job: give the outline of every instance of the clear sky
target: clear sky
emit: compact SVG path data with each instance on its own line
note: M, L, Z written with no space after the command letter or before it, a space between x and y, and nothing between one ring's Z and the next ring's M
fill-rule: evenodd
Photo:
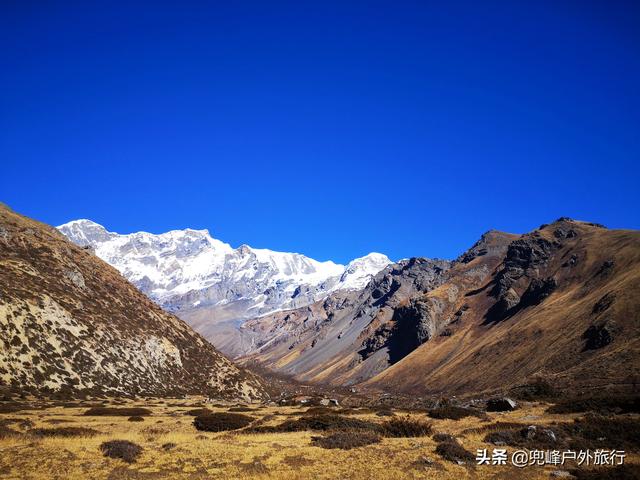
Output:
M179 228L208 228L215 237L237 246L243 243L343 262L375 250L397 259L410 256L455 257L491 228L522 233L563 215L598 222L614 227L640 228L640 2L601 1L415 2L314 2L98 2L2 1L0 11L0 199L19 212L55 225L77 218L90 218L121 234L141 230L159 232Z

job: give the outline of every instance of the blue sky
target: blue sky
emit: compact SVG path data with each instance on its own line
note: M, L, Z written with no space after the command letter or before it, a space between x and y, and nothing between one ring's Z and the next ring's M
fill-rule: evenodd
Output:
M254 2L4 2L0 8L0 199L21 213L55 225L77 218L90 218L117 232L160 231L183 227L209 228L213 235L236 246L242 243L344 262L374 250L396 259L411 256L456 257L489 228L522 233L564 215L621 228L640 228L638 193L640 150L640 8L638 2Z

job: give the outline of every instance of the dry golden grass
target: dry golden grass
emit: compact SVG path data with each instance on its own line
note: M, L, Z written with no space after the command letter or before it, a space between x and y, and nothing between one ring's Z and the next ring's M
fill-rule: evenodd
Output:
M87 409L54 407L35 411L24 411L0 415L0 421L8 418L32 420L34 428L49 427L61 421L66 426L81 426L97 430L102 433L93 437L67 438L37 438L24 434L0 439L0 479L66 479L70 480L103 479L230 479L259 478L296 479L462 479L466 478L525 479L547 479L554 468L531 467L523 470L512 467L457 465L441 459L435 452L437 444L430 436L418 438L383 438L380 443L350 450L324 449L312 445L311 437L319 432L301 432L266 434L249 434L238 432L209 433L197 431L192 424L193 418L184 412L197 405L176 405L176 401L154 402L154 406L131 402L131 406L146 406L154 412L142 422L129 422L126 417L98 417L82 416ZM494 448L482 441L484 433L461 433L488 424L473 416L458 420L431 420L434 431L456 435L463 447L474 454L477 448ZM547 405L534 405L514 412L489 415L491 421L545 424L554 421L571 419L578 415L551 415L543 413ZM145 449L137 462L130 464L102 456L99 446L107 440L130 440ZM303 411L295 407L265 407L247 414L259 419L272 414L265 424L275 425ZM373 413L366 413L355 417L375 422L384 421ZM427 421L425 414L408 414ZM637 463L639 458L631 456L627 459ZM226 408L212 408L213 411L226 411ZM13 425L23 433L27 430ZM175 447L162 447L174 443ZM434 463L425 462L425 457Z

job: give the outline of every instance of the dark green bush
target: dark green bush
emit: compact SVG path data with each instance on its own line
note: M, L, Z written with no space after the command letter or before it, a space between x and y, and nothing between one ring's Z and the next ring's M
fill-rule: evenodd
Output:
M100 449L105 457L120 459L128 463L133 463L142 452L144 450L140 446L132 442L124 440L112 440L101 444Z
M386 416L395 416L395 413L390 409L384 409L384 408L376 411L376 415L381 417Z
M259 426L246 430L253 433L276 433L291 432L311 430L320 431L337 430L341 431L352 430L369 430L379 432L381 427L375 423L354 418L345 417L334 414L322 414L306 417L307 416L294 420L287 420L278 425L272 426Z
M456 441L447 441L438 444L436 448L436 453L446 460L456 463L470 463L475 461L475 456L470 452L465 449Z
M246 406L235 406L228 409L228 412L250 412L254 411L254 409Z
M443 433L437 433L432 436L433 440L438 443L456 441L455 437L449 434Z
M73 437L94 436L99 434L100 432L91 428L79 427L58 427L56 428L38 428L29 430L29 434L40 437Z
M93 407L84 412L85 417L86 416L148 416L153 413L148 409L140 407L125 407L121 408L117 407Z
M595 415L589 415L569 423L560 423L547 426L536 426L535 432L529 427L504 428L492 431L485 436L484 441L491 443L499 442L514 447L522 447L531 449L560 448L566 448L576 450L614 449L637 451L640 447L640 420L635 418L619 417L606 417ZM553 432L553 437L548 434L549 430Z
M640 465L636 464L622 464L624 465L611 466L589 469L574 469L569 472L578 480L640 480Z
M456 406L449 405L432 409L428 412L428 416L435 419L446 419L459 420L466 417L471 416L482 418L486 416L483 412L475 409Z
M547 380L541 378L538 378L527 384L515 387L509 392L512 396L520 400L526 400L530 401L539 400L548 400L556 398L559 394L556 390Z
M567 446L575 450L588 449L616 449L621 450L640 451L640 419L625 417L606 417L592 414L577 419L572 423L560 424L552 428L559 430L563 436L567 438Z
M238 413L219 412L199 416L195 418L193 424L197 430L203 431L216 432L232 430L236 430L247 426L255 420L252 417Z
M0 424L0 439L5 438L16 436L20 435L20 433L12 429L5 425Z
M611 414L640 413L640 396L610 396L608 397L584 397L566 398L559 401L547 409L548 413L556 414L589 412L590 411L603 414Z
M209 414L213 413L212 411L207 408L197 408L195 409L187 410L187 411L183 413L188 416L193 416L195 417Z
M332 433L324 437L312 437L312 444L326 449L340 449L347 450L380 442L382 437L377 433L369 431L354 430L352 431L344 431Z
M382 435L386 437L418 437L430 435L432 431L432 425L429 423L418 419L414 419L407 417L399 417L390 419L382 424Z

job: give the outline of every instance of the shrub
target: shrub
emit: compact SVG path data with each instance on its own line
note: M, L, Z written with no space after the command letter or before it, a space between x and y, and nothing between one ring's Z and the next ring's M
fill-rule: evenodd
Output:
M247 406L236 406L228 409L228 412L250 412L255 410Z
M383 408L376 411L376 415L381 417L386 416L395 416L395 414L391 409L387 409Z
M93 407L84 412L85 417L86 416L150 416L152 412L148 409L140 407L126 407L122 408L116 407Z
M438 443L456 441L455 437L449 434L445 433L437 433L432 436L433 440Z
M475 462L475 456L470 452L465 449L456 441L447 441L438 444L436 448L436 453L446 460L456 463L460 463Z
M636 464L625 464L612 467L610 466L587 470L577 469L571 470L570 473L578 480L640 480L640 465Z
M288 455L283 458L283 463L295 469L299 469L303 467L309 466L315 464L314 460L312 460L303 456L293 454L295 455Z
M85 437L98 435L100 432L91 428L77 427L59 427L55 428L38 428L29 430L29 434L40 437Z
M344 431L332 433L324 437L312 437L312 444L326 449L335 449L337 448L347 450L372 444L381 442L381 436L375 432L354 430L352 431Z
M216 432L232 430L236 430L247 426L255 420L252 417L238 413L233 413L219 412L199 416L195 418L193 423L196 429L202 431Z
M387 421L382 424L382 434L386 437L419 437L431 434L432 428L431 424L418 419L412 419L408 417L404 417L402 418L393 418Z
M334 414L334 413L330 408L323 406L314 406L309 408L302 414L306 415L317 415L330 414Z
M142 452L142 447L132 442L124 440L113 440L111 441L105 442L100 445L100 449L105 457L117 459L121 459L128 463L133 463Z
M254 457L253 461L247 462L235 462L235 466L244 473L246 477L251 477L259 475L265 475L269 473L269 471L260 458Z
M466 429L461 432L463 435L470 434L477 434L495 431L510 429L518 429L526 427L527 425L521 423L511 422L498 422L490 424L479 427L470 428Z
M466 417L471 416L475 416L481 418L485 417L486 415L478 410L470 408L461 407L457 406L448 405L433 409L428 412L428 416L435 419L446 419L459 420Z
M334 414L321 414L323 415L307 416L294 420L287 420L278 425L272 426L254 426L246 431L250 433L279 433L303 431L309 430L322 431L335 430L339 431L354 430L369 430L377 432L381 432L381 427L375 423L354 418L349 418Z
M611 449L611 448L636 451L640 450L640 419L636 418L616 417L606 417L595 415L588 415L583 418L577 419L572 423L559 424L558 429L568 438L567 443L568 447L578 450L583 449Z
M129 423L130 422L143 422L144 420L145 419L141 416L132 416L128 418Z
M592 397L566 398L558 402L547 409L548 413L556 414L573 413L579 413L591 411L603 414L640 413L640 396L612 396L610 397Z
M0 413L12 413L26 409L24 408L26 407L20 405L14 404L6 404L0 403Z
M16 436L21 434L20 433L10 428L5 425L0 424L0 439L5 438Z
M192 409L185 412L184 411L185 415L189 416L193 416L195 417L205 415L212 414L213 412L207 408L195 408L197 409Z
M548 427L543 426L515 428L506 428L493 431L485 436L484 441L491 443L502 443L510 446L534 449L561 448L569 448L573 450L617 449L637 451L640 440L640 420L629 418L613 418L590 415L584 418L577 419L573 422L555 424Z
M516 387L511 390L511 394L516 398L520 400L549 400L557 397L558 393L552 385L548 381L541 378L537 378L530 383Z

